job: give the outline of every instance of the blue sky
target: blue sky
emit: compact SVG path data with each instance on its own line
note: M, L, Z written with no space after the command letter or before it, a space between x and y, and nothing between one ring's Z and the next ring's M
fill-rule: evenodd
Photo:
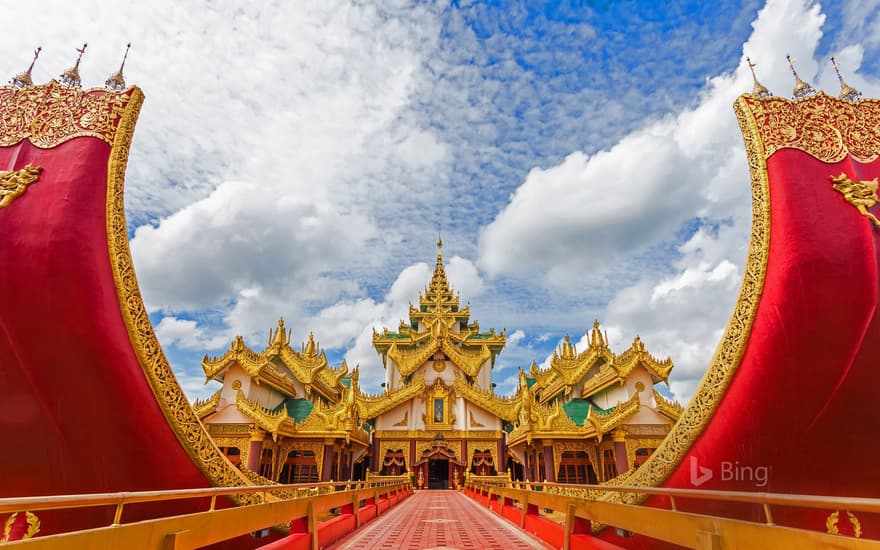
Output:
M116 66L127 41L133 42L126 77L147 95L135 138L127 181L127 206L136 270L161 342L189 396L207 395L199 365L202 354L220 354L236 333L261 350L267 330L282 314L298 342L312 329L332 360L362 364L361 383L375 390L383 380L380 361L368 344L373 327L394 327L429 279L438 225L442 227L449 277L484 328L507 328L510 344L495 366L500 391L513 391L517 367L544 361L566 333L578 341L596 318L607 326L614 351L623 352L637 333L655 354L674 358L671 392L686 400L704 371L735 300L747 241L750 210L747 169L730 103L752 84L742 56L751 54L761 80L779 95L790 95L791 77L783 56L792 53L802 77L834 94L838 86L826 58L836 54L851 84L876 96L880 39L877 2L820 3L803 0L728 2L385 2L380 8L355 2L271 2L245 7L233 2L88 3L72 9L60 0L4 8L12 21L40 20L42 40L26 25L16 25L0 38L7 75L26 67L34 46L44 46L34 80L46 81L73 63L75 45L90 43L81 71L86 85L99 85Z

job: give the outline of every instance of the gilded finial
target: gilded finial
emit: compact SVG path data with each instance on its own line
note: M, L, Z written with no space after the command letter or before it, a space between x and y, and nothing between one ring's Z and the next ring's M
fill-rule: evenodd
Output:
M27 70L14 76L9 82L12 85L17 88L25 88L33 85L32 78L32 70L39 55L42 48L38 47L35 51L33 60Z
M830 59L840 83L841 89L839 96L839 98L849 101L856 101L862 96L861 92L850 86L844 81L840 72L839 67L834 57L831 57Z
M122 62L117 72L109 76L105 83L105 88L116 91L121 91L125 89L126 84L123 75L123 69L132 43L128 43L126 49Z
M754 87L752 95L762 99L765 99L773 96L773 94L764 86L760 83L756 77L756 74L754 69L757 65L751 62L750 58L747 56L747 62L753 77Z
M72 87L81 87L81 80L78 68L82 57L87 47L87 43L84 43L82 48L77 48L78 56L75 65L61 74L61 84Z
M795 86L793 90L793 95L794 99L801 99L815 94L816 92L814 88L808 83L804 82L799 76L795 70L793 61L789 55L785 55L795 79Z

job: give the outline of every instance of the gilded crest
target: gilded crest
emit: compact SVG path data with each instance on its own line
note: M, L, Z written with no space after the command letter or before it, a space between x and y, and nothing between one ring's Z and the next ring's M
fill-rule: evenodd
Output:
M22 540L31 538L40 531L40 521L36 514L26 510L25 515L25 521L27 526L27 530L23 532L17 540ZM19 512L14 512L6 521L2 538L0 538L0 543L13 542L12 536L13 526L19 516Z
M831 180L833 184L833 188L844 196L845 200L855 207L864 216L869 218L876 226L880 227L880 220L867 209L878 203L878 177L872 180L862 181L850 180L844 172L837 176L831 176Z
M24 168L14 171L0 171L0 208L6 207L10 204L18 197L24 193L29 185L39 180L40 175L42 168L28 164Z

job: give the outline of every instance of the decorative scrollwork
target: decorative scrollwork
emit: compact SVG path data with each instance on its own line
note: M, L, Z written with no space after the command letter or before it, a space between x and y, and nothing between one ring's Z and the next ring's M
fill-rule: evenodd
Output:
M763 158L767 159L780 149L791 148L801 150L826 163L837 163L848 155L862 162L869 162L877 158L880 150L880 100L868 99L852 102L828 96L821 92L804 99L793 101L778 97L762 99L752 96L745 96L740 100L753 119L756 136L763 144Z
M37 148L51 148L77 137L93 137L113 145L117 129L132 96L125 92L109 92L105 90L84 90L63 86L53 80L48 84L23 88L7 87L0 88L0 146L12 146L27 138Z
M826 529L829 534L836 535L840 535L838 524L840 515L838 510L829 515L826 521ZM861 525L859 520L852 512L846 511L847 517L853 529L853 538L860 538L862 533Z

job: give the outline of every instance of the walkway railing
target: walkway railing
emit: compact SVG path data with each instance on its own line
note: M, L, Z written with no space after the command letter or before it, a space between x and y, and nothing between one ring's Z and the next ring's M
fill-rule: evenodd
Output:
M569 485L553 483L515 482L509 486L498 486L468 480L464 491L474 499L555 546L566 549L586 546L592 538L593 527L606 526L614 528L624 537L633 533L695 549L754 548L880 548L880 541L863 539L774 524L773 507L811 508L827 510L830 516L836 512L845 511L847 518L856 518L855 513L880 514L880 499L834 497L765 493L587 485ZM685 500L694 500L752 504L763 511L764 523L747 521L720 516L681 511L677 506ZM596 495L610 492L666 498L669 509L597 500ZM560 514L563 523L558 523L541 515L540 510L552 510ZM853 523L853 531L861 530ZM853 519L838 519L845 523Z
M327 482L304 485L277 485L156 491L12 498L0 498L0 516L21 511L33 512L115 506L114 522L104 527L44 536L10 543L10 547L36 549L127 548L179 549L201 547L279 526L288 532L278 543L285 548L318 548L335 540L391 507L413 492L410 483L366 482ZM127 523L121 522L124 506L137 503L156 503L200 498L210 502L206 511ZM217 497L228 496L246 497L256 495L255 504L216 509ZM295 497L287 499L269 498L272 494L284 493ZM337 509L339 514L320 521L332 511Z

